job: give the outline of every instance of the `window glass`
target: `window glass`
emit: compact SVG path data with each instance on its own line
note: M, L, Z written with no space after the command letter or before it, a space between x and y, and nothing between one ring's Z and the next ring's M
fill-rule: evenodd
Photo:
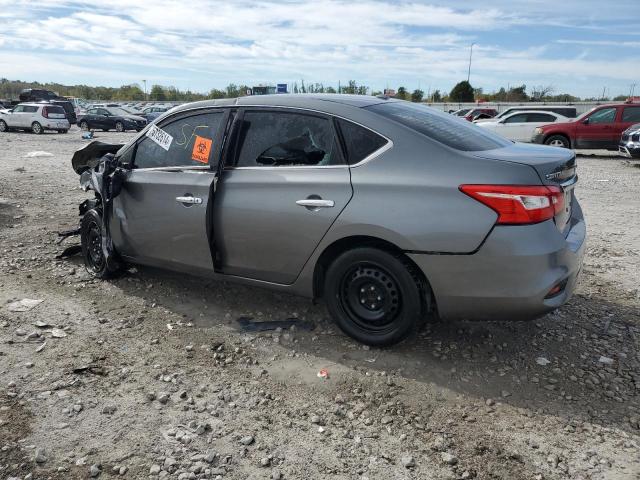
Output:
M97 109L89 109L87 112L87 114L94 115L98 114L97 113Z
M523 114L516 114L512 116L507 118L504 122L505 123L522 123L527 122L527 114L521 113Z
M589 117L589 124L596 124L613 123L615 119L616 113L616 108L604 108L592 113Z
M556 117L553 116L548 114L542 113L529 113L528 116L528 122L547 122L551 123L555 122L556 118Z
M34 113L38 111L38 107L34 106L25 106L24 108L24 112L30 113Z
M24 106L20 105L17 105L13 110L14 114L15 113L23 112L24 110Z
M365 108L401 124L434 140L457 150L468 151L478 151L494 149L503 147L513 144L509 140L466 121L425 106L404 102L390 102L373 105Z
M48 111L49 113L60 114L65 114L65 110L62 107L58 106L47 106Z
M639 122L640 120L640 107L625 107L623 111L622 122Z
M339 126L345 143L347 154L347 160L348 164L353 165L361 161L374 152L386 144L387 140L383 137L368 129L348 121L342 119L338 119Z
M211 164L215 166L218 160L213 158L215 136L223 117L223 111L190 116L181 118L161 127L163 131L172 137L168 152L151 138L146 137L138 144L134 163L137 168L152 168L182 166L206 166Z
M325 118L304 114L285 112L261 111L249 111L244 114L240 135L241 141L237 158L237 167L274 166L320 166L333 165L341 163L336 141L330 121Z

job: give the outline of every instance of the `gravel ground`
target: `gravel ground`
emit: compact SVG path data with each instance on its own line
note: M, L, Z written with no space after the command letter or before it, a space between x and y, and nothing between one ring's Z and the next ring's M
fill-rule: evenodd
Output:
M78 205L85 197L70 166L70 154L84 143L77 128L66 135L0 134L0 478L39 479L111 478L330 479L640 479L640 291L640 167L616 157L580 157L578 195L588 220L589 240L583 273L575 297L559 311L529 323L430 323L416 337L390 349L368 349L344 336L332 325L323 306L289 295L142 268L110 282L94 281L87 276L78 257L57 261L56 231L76 226ZM253 333L243 331L236 320L243 315L263 320L298 318L302 324L289 330ZM11 303L25 298L43 301L26 312L15 312ZM98 139L123 142L133 134L99 133ZM46 151L54 156L26 158L33 151ZM323 367L330 372L327 380L316 376Z

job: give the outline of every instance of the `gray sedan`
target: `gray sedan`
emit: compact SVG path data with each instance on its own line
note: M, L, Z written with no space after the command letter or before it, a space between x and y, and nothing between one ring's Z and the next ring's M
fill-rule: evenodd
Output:
M582 263L586 231L582 211L573 193L577 181L575 153L566 149L513 143L472 124L421 105L380 97L337 95L273 95L185 104L163 115L127 145L91 145L75 154L73 164L84 188L95 190L95 197L82 203L79 230L87 270L99 279L116 275L130 264L142 264L235 281L323 299L336 323L350 336L368 345L389 345L413 333L426 315L438 315L441 319L518 320L535 318L560 306L570 298Z

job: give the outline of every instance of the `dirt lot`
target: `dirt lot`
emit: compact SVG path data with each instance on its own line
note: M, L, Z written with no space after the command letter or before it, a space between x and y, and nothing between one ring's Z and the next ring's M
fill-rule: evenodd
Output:
M576 296L558 312L531 323L432 323L414 338L392 349L370 349L352 342L332 325L324 308L297 297L140 268L110 283L90 280L78 257L57 261L56 231L76 226L78 203L86 198L70 165L70 154L84 143L77 128L66 135L0 134L0 478L39 479L111 478L330 479L640 479L640 168L620 158L580 157L578 195L587 217L589 233L587 257ZM269 320L297 318L314 327L260 333L243 331L236 320L243 316ZM15 312L11 302L27 298L43 301L26 312ZM101 133L99 139L123 142L132 134ZM54 156L26 158L33 151L46 151ZM317 378L322 367L329 371L329 379Z

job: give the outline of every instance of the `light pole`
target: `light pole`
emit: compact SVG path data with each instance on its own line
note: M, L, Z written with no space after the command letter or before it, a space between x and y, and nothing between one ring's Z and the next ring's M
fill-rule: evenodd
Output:
M144 89L145 101L147 101L147 80L145 79L143 79Z
M470 52L468 68L468 73L467 82L469 83L470 78L470 74L472 58L473 47L475 44L476 43L472 43L470 47Z

